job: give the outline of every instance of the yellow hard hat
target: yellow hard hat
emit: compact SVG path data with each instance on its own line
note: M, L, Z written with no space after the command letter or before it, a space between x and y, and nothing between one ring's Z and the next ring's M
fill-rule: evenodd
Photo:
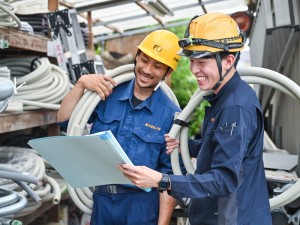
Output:
M178 44L179 38L173 33L169 31L165 30L158 30L153 32L152 32L148 35L146 37L137 47L143 52L152 58L170 67L174 70L175 70L181 57L177 54L180 49L179 45Z
M241 51L244 47L245 40L246 38L244 33L239 29L238 25L233 18L225 14L221 13L210 13L194 17L190 22L185 34L185 38L179 41L180 49L179 54L194 58L199 58L211 55L218 52L237 52Z

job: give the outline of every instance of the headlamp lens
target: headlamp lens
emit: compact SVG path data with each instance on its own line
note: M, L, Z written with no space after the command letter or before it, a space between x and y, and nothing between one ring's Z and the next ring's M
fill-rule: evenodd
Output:
M192 44L189 39L182 39L178 41L179 46L182 48L188 47L188 46Z

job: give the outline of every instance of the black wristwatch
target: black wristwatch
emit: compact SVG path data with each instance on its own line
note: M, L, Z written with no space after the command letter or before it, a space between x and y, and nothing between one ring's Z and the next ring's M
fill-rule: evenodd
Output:
M157 188L159 192L163 192L167 190L168 190L168 189L170 186L170 179L168 174L164 174L163 172L162 177L162 178L158 183L158 188Z

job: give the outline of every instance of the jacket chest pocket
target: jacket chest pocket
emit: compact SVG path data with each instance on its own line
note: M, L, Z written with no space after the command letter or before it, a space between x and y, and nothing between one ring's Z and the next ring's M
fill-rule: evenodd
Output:
M94 122L92 128L92 133L102 131L111 130L111 132L115 135L116 135L120 125L120 121L121 119L117 117L113 116L101 116L97 115L97 118Z
M153 169L157 168L157 164L162 148L163 150L164 142L164 137L162 133L156 130L152 131L151 129L144 129L139 127L135 127L133 131L133 137L131 148L133 156L132 159L134 164L136 163L145 165Z

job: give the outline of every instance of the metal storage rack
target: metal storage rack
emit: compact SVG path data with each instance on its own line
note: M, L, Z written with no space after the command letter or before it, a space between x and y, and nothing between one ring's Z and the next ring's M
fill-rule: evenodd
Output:
M12 135L16 132L25 132L29 129L37 127L46 126L48 136L57 135L59 134L59 128L56 122L56 110L33 110L35 111L12 112L5 112L0 114L0 136L8 134ZM11 28L0 27L0 36L5 37L9 44L9 48L0 51L1 53L14 55L17 54L31 54L33 53L39 56L47 56L47 49L49 38L42 36L33 35ZM55 205L51 202L45 202L38 210L31 214L16 219L21 220L23 225L27 225L33 223L37 218L45 213L50 217L52 222L59 222L59 211L60 205ZM49 10L55 10L58 6L58 1L49 1L48 6ZM62 195L62 200L68 199L68 194Z

